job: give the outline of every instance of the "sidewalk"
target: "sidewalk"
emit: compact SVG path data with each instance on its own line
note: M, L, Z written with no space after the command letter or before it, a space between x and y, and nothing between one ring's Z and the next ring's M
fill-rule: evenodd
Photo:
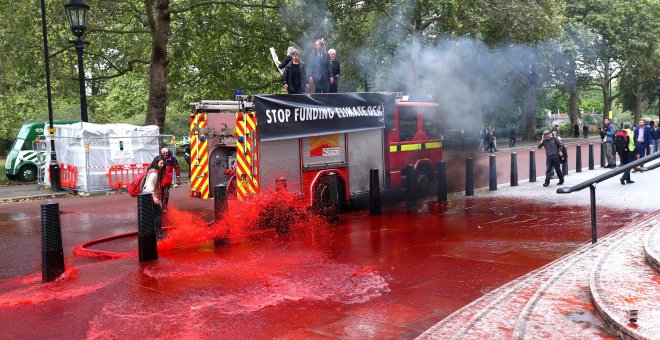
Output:
M536 149L540 138L537 140L522 140L519 138L514 147L509 147L509 139L507 138L498 139L497 144L497 152L525 149ZM443 145L443 154L449 156L467 154L487 153L480 149L478 145L473 143L468 145L461 149L460 145L450 144ZM560 136L562 141L567 144L577 144L600 143L601 141L598 135L593 135L586 139L582 138L566 137Z

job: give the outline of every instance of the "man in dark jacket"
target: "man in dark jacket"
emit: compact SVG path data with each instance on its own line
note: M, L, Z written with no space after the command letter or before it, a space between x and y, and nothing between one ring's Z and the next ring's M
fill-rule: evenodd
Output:
M325 49L325 45L322 39L318 39L315 43L315 52L309 61L309 72L310 70L309 79L309 83L314 85L314 89L315 93L328 93L331 81L330 58Z
M329 49L328 53L330 57L330 63L331 73L329 93L338 93L338 88L340 73L340 62L336 58L336 51L333 49Z
M309 88L309 84L307 84L307 77L305 68L304 63L300 62L299 53L295 48L291 53L292 61L288 63L284 69L284 72L282 76L283 85L289 94L302 94Z
M543 185L546 188L549 184L552 176L553 168L559 179L558 185L564 184L564 179L563 174L560 168L561 162L561 157L563 157L561 142L551 135L550 130L544 130L542 138L538 145L538 149L544 147L546 154L546 174L545 181Z

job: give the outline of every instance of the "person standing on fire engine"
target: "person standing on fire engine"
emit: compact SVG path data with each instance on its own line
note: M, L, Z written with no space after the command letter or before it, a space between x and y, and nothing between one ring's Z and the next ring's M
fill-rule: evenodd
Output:
M162 211L166 213L169 199L169 193L172 183L173 171L176 171L177 185L180 183L180 170L178 162L176 158L172 154L168 148L161 148L161 156L165 163L164 169L165 168L163 177L160 183L162 191Z
M309 81L310 87L313 83L315 93L328 93L330 85L335 81L332 78L330 66L330 58L325 49L325 44L322 38L315 41L315 52L309 63L310 67Z
M288 92L288 94L301 94L305 92L309 87L309 85L306 80L307 80L306 72L304 63L301 63L298 50L294 49L291 53L292 57L292 61L284 67L284 72L282 76L283 85Z
M166 236L162 231L162 196L161 183L164 176L165 168L165 161L162 156L159 155L154 158L147 170L147 174L144 180L144 186L142 192L150 193L152 194L154 218L154 225L157 237L162 239Z
M278 67L279 69L283 69L291 62L292 58L291 52L295 49L293 46L289 46L287 50L287 54L284 61L282 62L281 63L278 59L277 61Z
M330 57L331 79L331 85L330 83L329 93L338 93L338 88L340 73L340 61L336 59L336 50L331 48L328 52Z

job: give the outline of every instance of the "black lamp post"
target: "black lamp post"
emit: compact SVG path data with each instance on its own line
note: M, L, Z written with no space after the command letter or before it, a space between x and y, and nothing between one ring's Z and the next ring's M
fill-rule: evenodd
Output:
M50 77L49 55L47 33L45 0L41 0L42 29L43 37L46 78L47 102L50 139L50 163L49 168L51 188L53 192L61 191L59 167L56 155L54 139L54 134L52 105L52 101Z
M87 27L87 23L89 6L82 0L69 0L69 2L64 5L66 14L72 31L77 38L77 40L70 41L76 48L78 59L78 66L81 108L81 120L84 122L88 122L87 106L83 62L83 51L85 42L81 39Z

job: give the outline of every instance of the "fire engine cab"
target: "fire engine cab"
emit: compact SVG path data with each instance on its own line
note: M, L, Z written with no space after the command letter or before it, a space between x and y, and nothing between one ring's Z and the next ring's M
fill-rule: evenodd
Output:
M439 104L428 101L415 101L390 93L344 93L335 94L275 95L239 96L233 101L204 101L192 103L192 112L190 116L191 180L190 196L206 199L212 197L215 185L225 183L229 192L241 200L265 191L285 189L290 192L300 193L310 206L324 202L338 202L341 207L362 207L368 199L370 169L378 169L382 188L395 192L401 190L406 176L415 176L418 192L428 192L434 179L434 167L442 158L442 121ZM414 174L405 173L409 164L413 164ZM332 193L338 197L327 198Z

